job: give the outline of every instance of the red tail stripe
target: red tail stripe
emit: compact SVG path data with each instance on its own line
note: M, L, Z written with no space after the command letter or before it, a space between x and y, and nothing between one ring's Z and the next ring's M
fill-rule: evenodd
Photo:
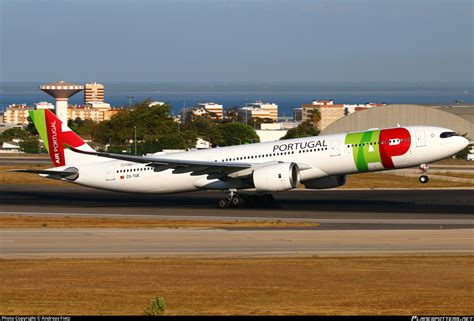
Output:
M56 167L65 165L64 149L62 143L62 130L61 121L55 117L52 113L45 113L46 119L46 127L48 138L49 149L50 157L53 163Z
M62 132L62 139L63 144L65 144L75 148L82 146L82 145L86 143L75 133L72 131L65 131L67 132Z

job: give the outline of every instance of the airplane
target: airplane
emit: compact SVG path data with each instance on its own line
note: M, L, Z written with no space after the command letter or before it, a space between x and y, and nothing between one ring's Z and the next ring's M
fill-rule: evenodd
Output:
M136 156L95 151L64 123L48 110L33 110L29 115L41 137L55 167L44 170L12 170L16 172L35 173L43 177L60 180L98 189L121 192L161 194L208 190L226 191L226 196L218 201L218 208L249 206L271 206L274 197L269 193L295 189L302 183L306 189L327 189L345 185L347 175L412 167L421 165L421 170L426 170L426 164L452 156L462 150L469 144L468 140L449 129L430 126L411 126L380 129L375 128L364 131L292 139L166 154L158 153L147 156ZM424 171L418 180L422 183L427 183L429 179ZM256 194L245 194L240 191L255 188Z

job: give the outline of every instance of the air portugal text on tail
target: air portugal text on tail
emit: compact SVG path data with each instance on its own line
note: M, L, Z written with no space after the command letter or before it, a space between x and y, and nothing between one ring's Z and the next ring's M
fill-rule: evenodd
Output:
M15 170L22 172L37 173L44 177L63 180L90 187L115 191L139 193L171 193L204 190L226 190L228 195L219 201L219 207L237 206L256 204L271 205L273 198L269 193L292 189L302 184L308 189L334 188L345 184L347 175L364 172L379 171L417 166L452 156L466 147L469 142L449 129L429 126L409 126L293 139L282 141L242 145L147 156L136 156L96 152L48 110L37 110L29 113L56 167L45 170ZM254 195L239 193L246 189L256 189ZM423 183L428 181L427 175L422 175L419 180Z

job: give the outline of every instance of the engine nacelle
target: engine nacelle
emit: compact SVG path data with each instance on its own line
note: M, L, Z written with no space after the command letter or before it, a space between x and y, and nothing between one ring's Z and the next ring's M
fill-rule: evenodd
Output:
M346 175L341 175L337 176L329 176L315 179L306 181L303 182L306 188L311 189L328 189L337 187L342 186L346 183Z
M253 173L253 181L255 188L259 191L268 191L268 192L289 190L296 187L300 182L300 172L297 164L293 163L279 163L281 164L270 165L256 169Z

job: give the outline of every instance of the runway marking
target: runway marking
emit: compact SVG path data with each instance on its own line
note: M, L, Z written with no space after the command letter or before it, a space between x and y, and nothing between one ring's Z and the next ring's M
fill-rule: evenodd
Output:
M331 223L371 224L408 224L412 225L419 224L439 225L464 224L474 224L474 219L439 219L435 220L431 219L407 219L403 218L399 219L352 219L348 218L338 219L299 218L281 217L276 218L268 217L233 216L235 217L210 216L176 215L159 215L154 214L146 215L123 214L117 213L84 213L62 212L32 212L0 211L0 214L9 215L34 215L39 216L43 215L50 216L79 216L102 217L117 217L140 218L150 218L171 219L208 220L214 220L231 221L238 220L242 221L255 220L263 220L267 221L276 220L282 220L302 222Z

